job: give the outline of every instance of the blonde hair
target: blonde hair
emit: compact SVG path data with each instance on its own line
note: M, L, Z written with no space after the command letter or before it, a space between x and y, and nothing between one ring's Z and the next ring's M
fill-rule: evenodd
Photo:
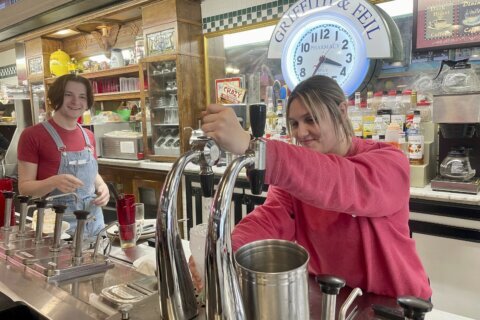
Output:
M288 102L286 112L288 118L290 110L291 104L294 100L299 99L315 120L318 126L317 119L326 118L328 113L332 121L336 137L340 140L345 138L349 140L354 136L353 128L348 118L342 115L339 105L346 102L345 96L342 90L336 81L331 78L324 76L318 75L309 78L301 82L295 87L290 96ZM291 132L291 127L289 123L287 125L289 132Z

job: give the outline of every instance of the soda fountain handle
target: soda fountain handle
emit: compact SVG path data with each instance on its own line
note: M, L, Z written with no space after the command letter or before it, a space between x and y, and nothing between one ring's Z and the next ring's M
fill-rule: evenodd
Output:
M250 144L248 152L253 153L255 160L252 168L247 168L247 173L249 180L251 191L253 194L258 195L262 193L264 183L266 164L266 142L260 139L264 134L266 119L266 110L267 108L265 104L253 104L249 106L250 117L250 121L253 138Z
M423 320L426 313L432 310L433 306L431 302L415 297L411 296L402 296L397 299L398 304L404 309L404 313L405 319L418 320Z
M322 292L322 305L321 320L335 320L336 302L336 298L339 293L341 288L345 287L345 280L334 276L324 274L326 275L317 275L315 279L319 285Z

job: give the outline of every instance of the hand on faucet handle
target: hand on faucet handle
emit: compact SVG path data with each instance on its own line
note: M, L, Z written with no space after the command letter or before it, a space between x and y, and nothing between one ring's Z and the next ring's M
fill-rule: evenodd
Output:
M202 128L206 136L211 137L223 150L231 152L238 155L244 154L247 149L248 149L250 141L250 135L242 127L233 109L219 104L212 104L207 107L206 111L202 111L202 119L203 123Z

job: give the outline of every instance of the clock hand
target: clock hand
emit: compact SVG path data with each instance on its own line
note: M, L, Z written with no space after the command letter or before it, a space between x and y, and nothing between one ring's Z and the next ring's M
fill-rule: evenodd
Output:
M314 70L312 76L314 76L320 67L323 63L324 61L325 63L325 55L321 55L323 56L320 56L318 64L316 65Z
M326 58L325 56L324 62L332 65L338 66L342 66L343 65L329 58Z

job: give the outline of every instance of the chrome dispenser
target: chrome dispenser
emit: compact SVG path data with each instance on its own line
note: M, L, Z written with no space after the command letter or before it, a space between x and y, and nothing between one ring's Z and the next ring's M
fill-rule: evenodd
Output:
M58 251L55 242L49 249L50 253L49 256L39 260L35 263L29 266L26 270L40 276L44 277L47 282L59 282L99 273L103 272L114 267L113 263L109 260L107 253L106 256L98 255L100 235L97 236L97 242L95 245L95 250L92 252L83 251L83 241L85 225L88 219L89 211L81 210L77 210L73 212L76 217L77 221L73 247L63 248ZM56 206L57 219L63 214L64 206ZM104 233L113 224L111 224L100 231L100 234Z
M205 260L205 271L206 313L207 319L246 319L244 305L234 264L231 243L230 217L229 212L235 181L241 169L246 167L253 194L261 194L265 173L266 151L266 142L260 139L263 136L266 118L266 105L262 104L249 105L251 126L254 138L245 154L235 159L226 169L215 194L211 209L208 226Z
M191 150L179 157L168 174L161 193L157 212L156 241L157 278L159 291L160 307L160 314L163 319L192 319L198 314L197 303L193 284L188 267L177 228L176 202L179 185L186 165L190 162L200 165L200 171L202 187L205 196L210 197L213 193L213 172L210 167L218 162L220 154L219 148L212 139L205 137L198 137L193 142Z

